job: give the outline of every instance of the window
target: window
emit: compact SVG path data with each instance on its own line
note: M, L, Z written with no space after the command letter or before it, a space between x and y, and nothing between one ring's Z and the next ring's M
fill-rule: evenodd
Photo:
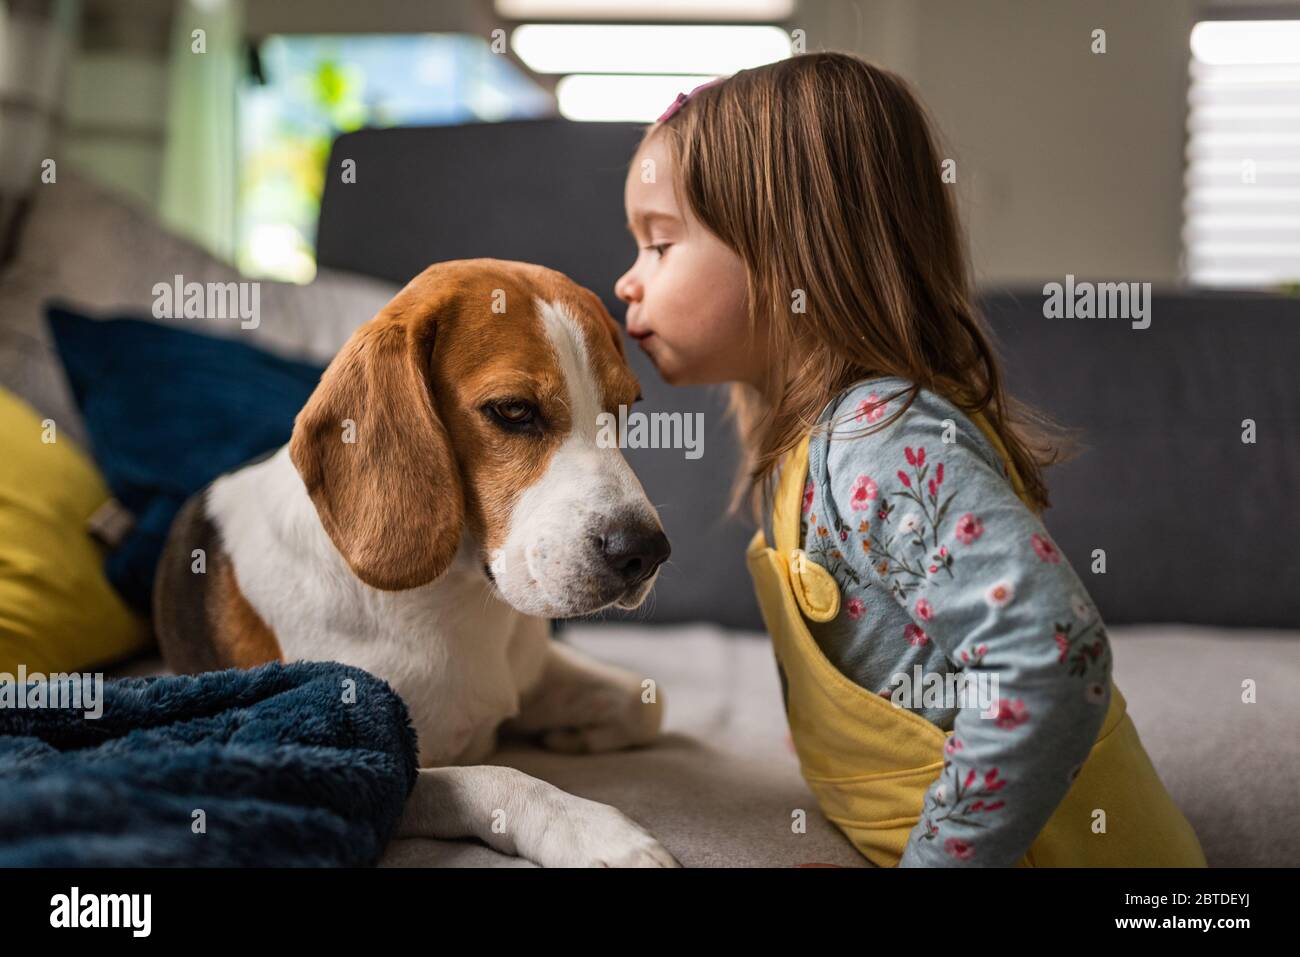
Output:
M1197 23L1192 31L1184 229L1187 279L1195 285L1249 288L1274 288L1300 282L1300 20L1208 20Z
M306 283L315 275L314 238L329 151L336 135L365 127L448 124L553 115L554 99L506 58L493 53L486 39L468 35L412 34L348 36L271 36L260 45L261 82L251 79L240 95L240 179L238 195L237 263L244 273Z

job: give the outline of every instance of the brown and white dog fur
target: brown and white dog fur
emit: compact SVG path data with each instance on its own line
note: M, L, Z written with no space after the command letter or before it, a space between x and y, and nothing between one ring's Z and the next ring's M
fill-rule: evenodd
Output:
M420 274L347 342L296 419L290 443L258 461L219 478L188 502L172 527L154 588L155 623L165 660L179 674L279 661L337 660L385 678L406 702L418 735L420 772L400 826L399 836L477 837L496 849L546 865L675 865L653 837L614 808L574 796L513 769L483 765L503 727L538 735L546 747L566 751L608 750L650 742L661 726L662 692L644 703L640 676L590 660L551 638L548 619L641 604L669 550L657 515L619 450L598 443L598 415L639 398L617 325L596 296L555 271L525 263L480 259L438 263ZM195 574L196 549L204 550L206 574Z

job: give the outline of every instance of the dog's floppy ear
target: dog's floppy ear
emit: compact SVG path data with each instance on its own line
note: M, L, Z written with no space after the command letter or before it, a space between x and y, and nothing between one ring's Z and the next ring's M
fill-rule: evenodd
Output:
M428 583L443 573L458 550L464 524L464 495L448 433L437 411L428 375L441 311L450 304L445 297L425 297L414 282L353 336L328 367L314 393L296 418L289 453L316 507L324 529L357 577L372 587L387 590L407 589Z
M578 286L578 295L586 300L593 313L600 317L605 328L611 339L617 355L622 359L626 359L626 351L623 340L623 330L604 305L599 296L585 287Z

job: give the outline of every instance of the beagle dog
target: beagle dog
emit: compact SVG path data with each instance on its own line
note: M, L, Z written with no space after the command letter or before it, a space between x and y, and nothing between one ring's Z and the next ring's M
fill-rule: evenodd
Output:
M216 480L187 502L170 530L153 592L155 625L165 661L178 674L281 661L336 659L386 679L407 703L418 736L420 772L398 835L477 839L544 865L675 865L674 860L647 832L613 808L573 796L513 769L483 765L503 728L540 736L543 746L568 752L609 750L651 742L660 726L664 698L638 675L590 660L551 638L549 619L641 604L670 550L656 512L619 450L598 441L598 416L639 399L638 383L626 362L619 328L596 295L553 270L525 263L476 258L433 265L415 278L347 342L296 419L289 444Z

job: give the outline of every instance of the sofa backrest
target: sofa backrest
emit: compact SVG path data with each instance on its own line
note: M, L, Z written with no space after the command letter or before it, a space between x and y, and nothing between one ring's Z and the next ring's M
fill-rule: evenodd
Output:
M1081 432L1086 451L1075 460L1046 470L1053 503L1043 520L1110 622L1173 622L1268 627L1300 627L1300 557L1294 544L1300 531L1300 383L1300 299L1258 295L1156 291L1147 329L1134 329L1126 319L1044 318L1042 287L1017 293L986 293L980 302L1004 356L1009 392ZM1106 574L1093 574L1094 550L1104 550Z
M1300 300L1265 296L1155 293L1149 329L1134 330L1125 319L1045 319L1041 287L1020 292L987 292L982 305L1005 357L1009 390L1070 426L1080 427L1088 452L1046 472L1055 504L1044 519L1109 623L1179 621L1244 626L1300 626L1300 565L1296 497L1300 483ZM341 136L334 145L319 227L319 263L403 283L433 261L481 256L534 261L560 270L599 294L618 320L625 314L612 285L631 262L636 248L624 225L623 180L642 128L635 125L544 120L463 126L370 130ZM634 616L659 622L706 620L733 627L761 628L743 558L751 526L723 515L736 458L722 388L668 388L636 347L629 353L646 400L638 410L704 414L703 455L690 460L681 449L628 449L627 456L660 511L674 550L649 607ZM338 174L344 158L356 161L356 182L344 184ZM1255 422L1255 442L1241 441L1247 418ZM1097 549L1105 552L1105 574L1092 572Z

